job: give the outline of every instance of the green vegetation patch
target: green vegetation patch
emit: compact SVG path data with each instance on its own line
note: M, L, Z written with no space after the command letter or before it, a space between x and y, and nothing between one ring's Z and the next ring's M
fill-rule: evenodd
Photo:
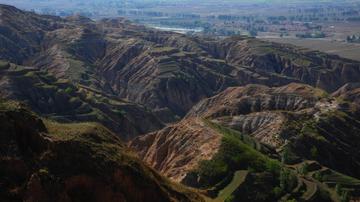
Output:
M59 157L64 162L57 162L53 168L59 172L63 172L61 167L74 167L73 171L83 171L88 174L107 175L109 171L111 173L116 166L131 164L134 159L131 159L132 153L126 149L121 141L106 128L100 124L94 123L81 123L63 124L55 122L49 120L45 120L44 123L48 131L48 133L54 144L53 150L55 150ZM95 164L92 162L99 162L92 167L85 168L83 165L88 165ZM77 174L69 172L68 174Z
M125 147L125 145L113 134L106 128L100 124L94 123L83 123L63 124L47 120L44 123L47 129L48 135L52 140L51 152L56 155L47 165L51 172L61 176L71 176L81 174L88 174L102 177L111 175L114 171L121 170L124 175L134 178L134 183L145 188L152 186L153 180L156 180L166 187L170 186L178 190L182 190L181 186L174 186L165 179L158 175L153 170L146 167L139 161L134 153Z
M22 107L20 103L14 101L10 101L6 100L0 98L0 109L1 111L16 110L21 109Z
M254 40L249 44L254 48L253 51L254 49L254 54L260 55L264 55L276 52L276 48L275 50L274 47L269 44L263 43L259 42L261 43L256 43L256 40ZM252 43L255 42L255 44Z
M312 62L306 59L298 57L298 58L295 59L294 63L298 65L299 66L305 67L309 67L310 66Z
M325 183L335 183L343 185L352 186L360 186L360 180L343 174L337 172L332 170L331 170L327 172L323 172L319 171L314 174L315 175L319 178L320 176L321 181Z
M2 60L0 60L0 70L8 69L10 66L11 65L7 62Z
M110 142L114 140L112 138L118 139L116 137L112 135L110 131L101 125L96 123L87 122L85 123L81 123L63 124L55 122L49 120L45 120L44 122L47 127L48 131L52 136L59 140L70 140L68 139L77 140L89 140L92 142ZM94 140L92 137L91 133L96 135L98 139Z
M162 74L170 72L174 72L180 70L180 68L179 68L177 63L173 61L169 61L171 62L165 62L160 64L159 67L160 74Z
M217 124L213 123L209 121L205 121L208 126L216 130L223 135L222 142L218 152L211 160L207 160L200 162L199 167L197 171L203 181L202 186L207 187L211 187L231 173L233 173L238 170L247 170L258 172L265 171L269 171L272 173L278 173L280 170L280 163L276 160L271 159L265 155L261 153L249 145L245 144L241 139L241 134L234 130L223 127Z
M67 73L73 81L74 80L79 80L81 79L83 74L85 73L86 69L83 62L78 60L69 58L70 59L67 59L69 63L70 67L67 72Z
M153 53L162 53L166 54L167 53L174 53L178 52L178 50L172 47L157 47L155 48L154 48L150 51Z

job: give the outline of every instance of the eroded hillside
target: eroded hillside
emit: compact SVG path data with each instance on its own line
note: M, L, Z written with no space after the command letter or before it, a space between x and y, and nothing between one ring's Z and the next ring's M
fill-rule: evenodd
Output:
M194 106L182 121L161 131L137 138L131 142L130 146L138 150L140 157L162 173L185 184L207 190L208 195L217 198L222 197L224 190L228 190L234 175L236 180L237 172L247 170L247 177L244 182L231 192L235 201L239 199L260 201L267 200L274 201L284 197L310 201L314 200L318 201L337 200L339 196L333 194L336 184L341 184L348 188L349 192L355 197L359 193L360 161L357 147L360 143L360 126L356 114L356 108L338 97L336 93L332 96L321 90L308 85L292 83L285 86L271 88L263 85L249 85L242 87L232 87L211 98L205 99ZM204 144L186 144L178 139L192 135L198 138L207 137L207 133L198 134L193 131L201 131L201 126L205 126L221 139L220 145L217 139L210 139ZM203 157L203 152L194 152L190 154L182 151L206 148L209 144L214 145L208 151L212 151L211 156ZM281 177L285 173L293 178L287 188L281 186ZM183 169L189 164L181 159L191 155L190 159L197 160L191 164L191 169ZM263 193L262 198L254 199L259 192ZM274 187L279 187L279 193L274 192ZM181 143L181 147L172 147ZM301 190L308 194L301 195Z
M0 197L2 201L137 201L146 201L150 198L156 201L203 201L197 194L179 185L173 184L140 162L135 156L118 138L102 125L94 123L63 124L41 119L17 103L0 101L0 118L2 125L0 132L1 137L0 172Z
M236 36L223 39L192 36L157 30L138 25L121 18L95 21L81 16L62 18L22 11L10 6L0 5L0 98L22 102L38 115L32 113L13 102L0 102L1 136L0 199L26 201L48 201L56 197L59 201L159 201L202 201L202 197L193 190L198 189L207 201L339 201L358 200L360 191L360 154L358 150L360 143L360 63L336 56L241 36ZM174 184L161 175L165 176L184 185ZM126 141L136 154L118 139ZM88 122L98 122L109 128L112 132L100 125ZM138 160L138 155L151 169ZM193 187L190 191L182 185Z
M15 100L25 103L35 111L45 117L64 122L71 122L92 121L102 123L116 133L124 140L128 140L138 135L153 131L162 128L163 124L150 110L143 106L129 102L87 86L74 83L66 79L57 79L49 73L35 68L21 66L10 63L0 61L0 97Z
M360 73L358 62L353 61L322 53L303 50L296 47L261 41L253 38L239 37L233 37L225 39L217 39L194 37L168 32L159 31L133 24L123 19L106 19L96 22L80 16L75 16L64 19L24 12L8 6L1 6L0 9L3 16L1 38L4 42L0 58L5 59L18 64L29 65L48 72L58 78L68 79L74 82L91 87L101 91L151 108L163 121L168 122L174 121L183 116L200 100L214 95L231 86L245 85L251 83L264 84L270 86L279 86L294 82L299 82L322 88L331 93L348 82L356 82Z

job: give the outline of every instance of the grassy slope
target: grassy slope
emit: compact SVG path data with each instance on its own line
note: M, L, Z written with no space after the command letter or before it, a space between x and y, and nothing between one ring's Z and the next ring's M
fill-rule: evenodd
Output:
M199 175L204 179L209 179L204 182L205 187L213 187L212 189L218 190L217 198L213 199L208 198L207 201L223 201L231 195L244 181L249 171L250 170L255 172L259 171L260 172L266 170L272 172L278 172L280 169L280 164L277 160L271 159L244 142L245 137L238 132L221 126L212 122L205 120L205 122L209 127L213 128L223 135L222 144L218 153L214 156L212 160L201 162L198 171ZM228 181L230 174L231 176L231 181ZM250 140L245 141L250 143Z
M264 154L256 150L252 142L245 138L238 132L219 125L209 121L205 121L208 126L213 128L223 135L222 144L218 154L210 161L201 162L199 169L200 176L205 177L213 177L219 180L216 185L208 184L208 187L214 186L216 191L218 190L216 198L207 198L206 200L210 202L224 201L226 199L231 197L234 192L244 181L244 173L240 174L238 170L243 169L252 172L257 172L268 171L272 169L275 170L280 170L280 163L275 160L271 159ZM304 193L297 191L288 196L293 197L298 195L304 199L308 199L318 197L325 199L328 196L319 196L320 193L326 194L325 192L331 195L332 200L338 198L338 197L332 188L322 183L331 182L346 185L358 186L359 181L353 178L337 173L322 175L323 180L320 183L311 176L308 176L308 180L303 179L305 187ZM230 178L225 174L234 173L231 181L225 180L223 178ZM302 176L300 173L292 173L294 174Z

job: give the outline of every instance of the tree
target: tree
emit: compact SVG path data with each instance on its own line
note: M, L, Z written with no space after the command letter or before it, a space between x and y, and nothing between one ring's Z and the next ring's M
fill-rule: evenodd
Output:
M280 173L280 177L279 179L280 183L280 187L283 191L290 192L295 185L296 185L297 181L297 179L295 175L288 169L282 169Z
M335 189L337 194L340 195L341 195L342 189L342 185L340 184L336 184L336 185Z
M225 202L233 202L235 199L234 195L231 195L227 198L226 198Z
M280 196L284 193L283 192L282 188L279 187L275 187L273 190L273 192L276 198L282 197Z
M266 161L265 166L267 171L271 173L279 174L279 172L281 168L278 162L273 160L268 160L270 161Z
M308 167L309 167L307 163L305 161L304 165L303 163L300 169L300 174L305 175L308 173Z
M281 160L282 164L284 164L288 163L289 159L289 148L286 146L283 151L281 155Z
M316 172L314 176L315 179L321 182L323 181L323 177L321 173L322 172Z
M350 198L348 192L349 191L343 191L340 198L341 202L349 202Z
M318 157L318 149L314 146L313 146L310 151L311 158L313 159L317 159Z
M68 87L65 89L65 93L69 94L73 94L74 93L74 89L72 87Z

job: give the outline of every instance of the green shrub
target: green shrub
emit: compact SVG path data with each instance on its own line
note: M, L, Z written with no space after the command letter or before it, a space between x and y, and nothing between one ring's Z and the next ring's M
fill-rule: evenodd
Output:
M302 164L300 168L300 172L299 170L300 174L305 175L308 173L308 166L309 168L308 162L307 164L306 162Z
M289 192L296 186L297 180L296 176L292 173L289 169L283 168L280 173L279 182L280 180L280 188L285 192Z
M337 194L340 195L341 195L342 189L342 185L340 184L336 184L336 185L335 189Z
M281 160L282 164L287 164L289 160L289 149L290 148L286 147L285 148L281 154Z
M43 168L39 170L39 174L42 175L49 175L49 172L47 168Z
M122 108L121 110L115 110L115 112L120 118L126 115L126 110L125 112Z
M323 180L323 176L320 172L316 172L314 175L314 178L319 181L322 182Z
M350 197L348 191L342 191L340 198L341 202L349 202L350 201Z
M207 176L209 178L217 178L226 175L228 168L228 166L222 162L220 161L214 160L210 160L208 161L203 161L199 166L200 171L199 174L203 176Z
M65 90L65 93L69 94L73 94L75 90L71 87L67 87Z
M0 60L0 70L7 69L10 67L10 64L7 62Z
M301 134L308 135L312 135L317 134L316 123L317 122L312 121L309 121L305 122L300 132Z
M278 162L273 160L268 160L270 161L266 161L265 166L267 171L271 173L279 174L281 169L281 167Z
M273 189L273 193L276 198L278 198L282 196L283 192L282 188L278 187L276 187Z
M231 195L227 198L226 198L225 202L233 202L235 200L235 196L233 195Z
M31 71L29 72L28 72L23 76L28 77L32 78L36 76L35 72Z
M311 158L313 159L317 159L318 157L318 149L314 146L313 146L310 151Z

